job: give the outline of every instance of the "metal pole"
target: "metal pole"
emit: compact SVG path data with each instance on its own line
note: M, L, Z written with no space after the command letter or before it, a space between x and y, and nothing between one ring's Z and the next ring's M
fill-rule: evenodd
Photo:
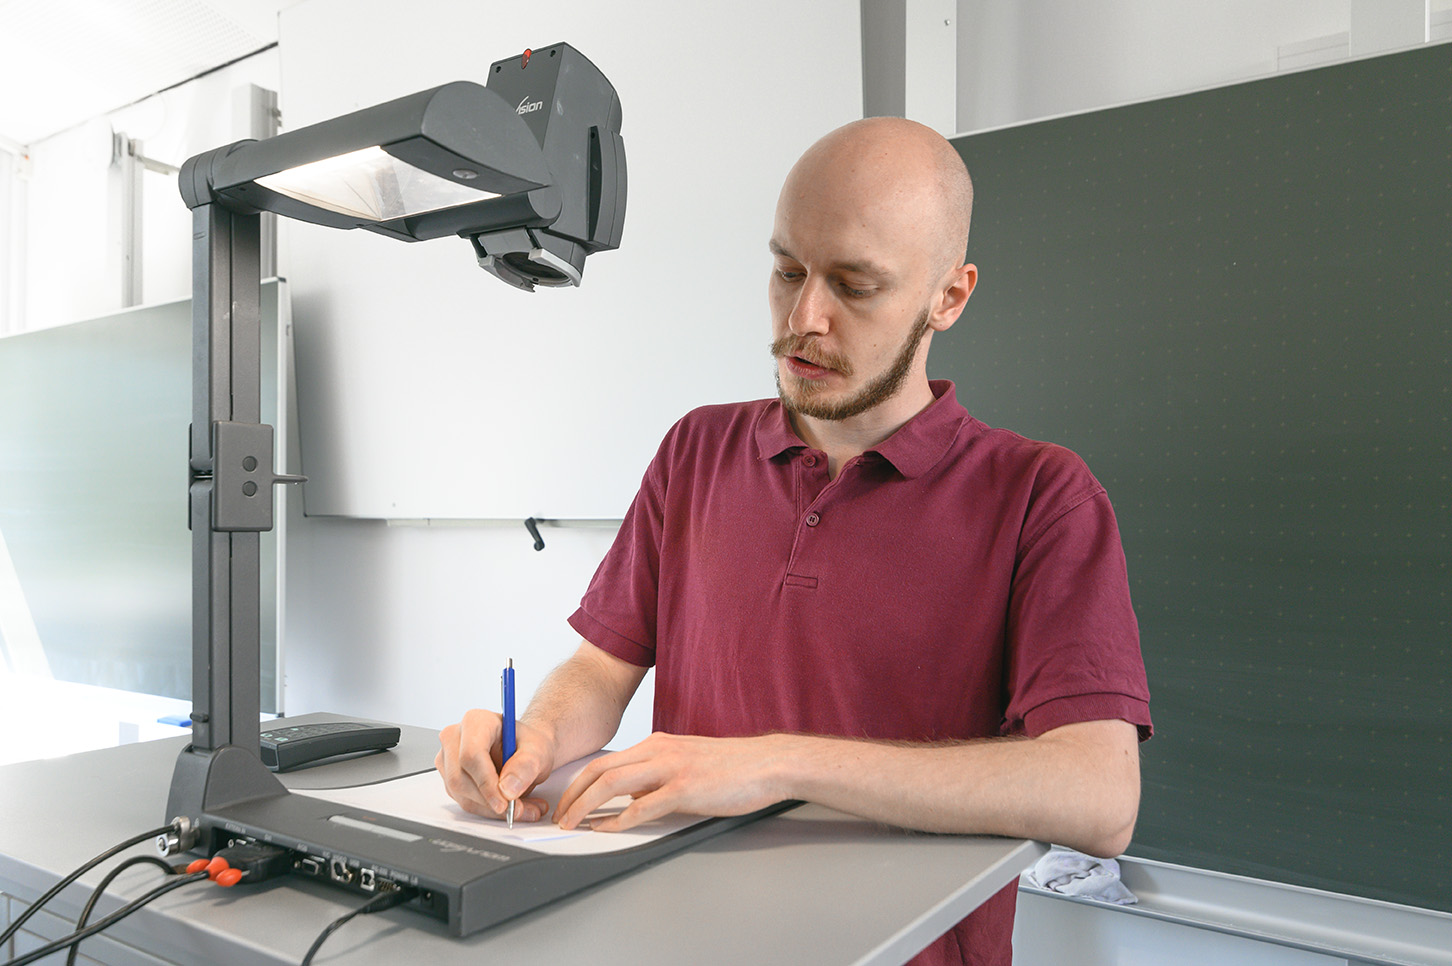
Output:
M231 212L214 203L194 208L193 265L193 415L191 431L191 520L193 551L193 748L206 751L230 744L255 752L259 746L260 564L258 530L271 528L271 485L262 486L268 516L263 526L236 524L219 511L220 497L237 498L230 490L252 485L248 499L256 498L258 488L247 479L260 471L271 474L272 455L219 443L228 427L264 430L270 448L271 428L260 426L260 297L258 216Z

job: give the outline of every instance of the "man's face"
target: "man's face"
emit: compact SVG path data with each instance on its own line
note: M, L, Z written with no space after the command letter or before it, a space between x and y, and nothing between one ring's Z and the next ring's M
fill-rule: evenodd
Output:
M924 337L928 330L931 263L914 228L888 206L867 204L809 186L794 195L790 183L778 208L771 246L774 264L768 292L773 321L772 353L776 360L779 396L790 411L819 419L844 420L867 412L896 397L915 370L925 365Z

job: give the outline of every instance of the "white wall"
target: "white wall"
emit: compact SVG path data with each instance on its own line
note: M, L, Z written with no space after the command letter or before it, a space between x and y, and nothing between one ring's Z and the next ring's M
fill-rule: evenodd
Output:
M288 598L284 702L289 715L323 710L439 728L455 721L470 707L499 708L499 679L505 656L514 658L521 701L532 693L547 672L575 651L579 639L565 622L614 536L614 529L544 528L545 550L537 552L524 526L391 527L382 521L292 517L288 533ZM650 730L650 690L654 677L648 677L621 728L620 747L644 737Z

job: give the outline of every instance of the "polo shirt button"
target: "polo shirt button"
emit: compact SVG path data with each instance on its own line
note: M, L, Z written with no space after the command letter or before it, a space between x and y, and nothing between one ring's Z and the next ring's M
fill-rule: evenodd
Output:
M803 461L805 466L810 467L815 466L817 461L815 456L811 455L806 455Z
M806 524L810 527L816 527L820 521L820 516L815 512L811 512L806 518Z

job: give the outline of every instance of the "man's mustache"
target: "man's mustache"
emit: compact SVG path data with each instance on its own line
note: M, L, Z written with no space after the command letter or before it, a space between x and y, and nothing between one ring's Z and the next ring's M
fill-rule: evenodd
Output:
M792 332L770 343L773 358L790 357L797 357L815 365L838 372L846 376L852 375L853 368L850 361L844 356L821 349L817 337L796 335Z

